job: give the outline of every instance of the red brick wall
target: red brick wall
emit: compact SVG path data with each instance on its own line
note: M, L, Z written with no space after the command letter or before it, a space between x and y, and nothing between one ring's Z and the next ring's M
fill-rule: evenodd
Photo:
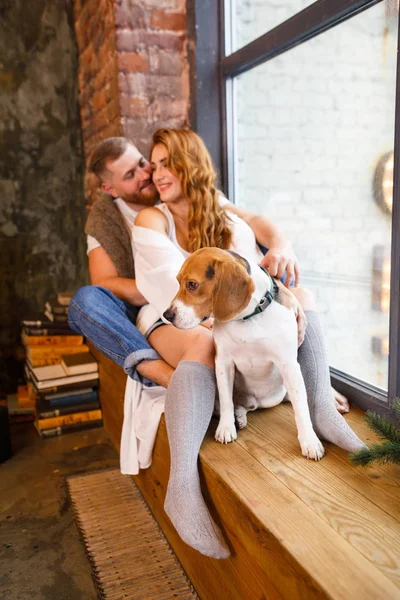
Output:
M187 40L186 27L186 0L74 0L74 12L75 28L80 57L79 77L80 105L84 147L86 159L98 141L110 136L122 135L132 139L146 156L149 151L152 133L160 126L183 127L188 125L189 97L189 68L186 53ZM93 198L92 190L95 184L89 176L87 183L89 203Z
M79 98L83 139L86 158L98 142L106 137L122 135L121 120L121 114L119 102L118 67L118 55L116 43L114 12L114 0L74 0L74 16L76 37L79 51Z

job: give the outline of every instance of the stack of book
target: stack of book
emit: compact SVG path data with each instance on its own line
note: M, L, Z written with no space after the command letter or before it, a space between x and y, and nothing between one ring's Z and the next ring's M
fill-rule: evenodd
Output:
M60 292L54 300L45 303L45 316L22 321L21 339L25 349L25 372L27 380L27 389L22 389L18 397L18 404L34 406L35 418L34 424L41 437L50 437L69 432L101 425L102 419L97 390L98 382L98 363L89 352L89 348L84 342L84 338L70 329L68 325L68 308L72 293Z
M31 381L36 394L36 417L34 425L39 434L43 438L56 436L75 431L96 427L102 425L102 412L99 404L97 388L98 380L98 363L87 351L79 354L61 356L61 364L32 368L30 372Z
M67 323L68 319L68 310L69 304L73 294L72 292L59 292L56 298L50 300L45 303L45 307L44 314L48 318L50 322L57 324L62 324Z

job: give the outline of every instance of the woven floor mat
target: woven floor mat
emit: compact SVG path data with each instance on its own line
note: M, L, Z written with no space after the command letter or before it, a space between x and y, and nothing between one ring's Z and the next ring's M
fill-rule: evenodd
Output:
M108 600L130 599L145 600L199 599L176 557L130 476L124 476L115 468L85 475L74 476L67 479L68 486L76 521L82 535L87 553L92 564L93 574L100 598Z

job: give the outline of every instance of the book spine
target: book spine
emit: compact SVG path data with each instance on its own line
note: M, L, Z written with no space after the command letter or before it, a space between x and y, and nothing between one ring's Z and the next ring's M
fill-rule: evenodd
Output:
M62 407L57 409L49 410L43 410L42 406L37 407L36 411L36 415L38 419L46 419L77 413L82 412L93 411L101 408L98 402L90 402L92 403L77 404L79 405L72 404L69 406Z
M18 386L17 389L17 402L19 407L28 407L28 408L32 406L32 400L34 400L34 396L30 396L28 387L27 385L25 386Z
M66 330L70 329L68 324L53 323L50 319L50 321L46 319L44 320L22 320L21 323L22 327L40 328L51 329L51 330L55 329L59 329Z
M53 306L50 308L51 312L55 315L68 315L68 311L69 309L68 305L64 305L62 306Z
M73 294L67 295L60 294L57 296L57 300L60 305L69 307Z
M45 396L44 398L49 405L52 409L61 408L68 406L72 404L88 404L98 400L98 395L96 390L80 395L65 395L65 396L52 399L47 399Z
M45 304L45 310L48 311L54 315L67 315L68 313L68 305L52 305L48 300Z
M67 323L68 321L68 315L66 314L56 314L52 315L53 319L52 319L54 323Z
M9 413L9 420L10 424L13 423L20 423L33 422L35 418L35 414L32 410L31 412L21 413L12 413L14 412Z
M30 370L27 364L25 362L24 366L24 370L26 381L29 382L32 380L32 375ZM36 389L35 392L36 394Z
M36 425L36 421L34 424L41 438L48 438L58 436L69 433L98 427L102 425L102 420L101 419L88 422L77 423L70 425L62 426L50 429L44 430L39 430Z
M60 427L61 426L70 425L74 423L84 422L89 421L98 420L102 418L102 412L98 408L98 410L75 413L70 414L61 416L38 420L38 426L40 430Z
M98 385L98 377L93 377L93 379L88 380L84 382L75 382L62 385L50 385L45 388L43 387L39 389L35 383L35 381L32 381L34 390L35 393L44 397L55 394L65 393L66 396L68 392L75 390L80 390L84 386L88 388L96 388Z
M97 380L98 383L99 376L98 373L91 373L87 374L83 374L72 376L65 376L39 381L35 377L34 379L36 388L42 391L47 391L57 386L62 386L66 387L73 383L80 383L86 386L94 387L93 381ZM58 366L62 365L55 365Z
M30 367L33 368L44 366L49 366L59 364L61 364L61 358L60 356L58 357L38 358L39 359L33 358L30 361Z
M60 336L64 337L67 335L74 336L73 330L68 327L63 327L62 324L58 324L58 326L53 328L47 327L42 328L34 327L28 327L24 326L22 332L25 335L31 337L54 336Z
M58 314L54 314L48 310L44 310L44 315L54 324L64 323L68 323L68 315L66 314L61 314L63 315Z
M67 366L64 355L61 360L61 364L65 371L68 376L80 375L93 373L94 374L98 374L98 363L91 362L85 365L81 365Z
M56 346L45 345L27 346L27 356L30 360L35 359L53 358L60 357L64 354L67 355L81 353L85 353L89 352L89 348L86 344L76 345L61 345L54 345Z
M83 346L83 336L79 335L53 335L52 333L43 335L38 335L30 336L24 333L23 333L21 337L24 344L28 346L34 347L38 346L43 347L51 347L55 345L76 346Z
M62 392L56 393L45 392L40 394L40 397L45 400L48 401L55 399L63 398L69 396L85 395L93 392L92 386L90 385L89 381L89 387L82 387L81 383L78 388L69 387L69 386L65 387ZM85 385L87 384L82 384Z

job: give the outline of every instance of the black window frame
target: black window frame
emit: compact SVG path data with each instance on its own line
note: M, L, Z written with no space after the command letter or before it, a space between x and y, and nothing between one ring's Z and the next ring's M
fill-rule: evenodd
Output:
M223 191L232 197L235 173L233 168L234 156L234 109L232 98L235 77L315 37L379 3L384 0L318 0L279 25L245 46L225 56L225 0L188 0L188 23L191 75L191 109L190 119L191 127L201 135L209 148L221 180ZM331 367L332 384L363 410L372 409L391 420L395 420L393 402L396 397L400 397L400 68L400 52L397 56L394 148L394 171L391 250L391 280L390 303L388 392ZM398 50L400 38L400 31L398 25Z

